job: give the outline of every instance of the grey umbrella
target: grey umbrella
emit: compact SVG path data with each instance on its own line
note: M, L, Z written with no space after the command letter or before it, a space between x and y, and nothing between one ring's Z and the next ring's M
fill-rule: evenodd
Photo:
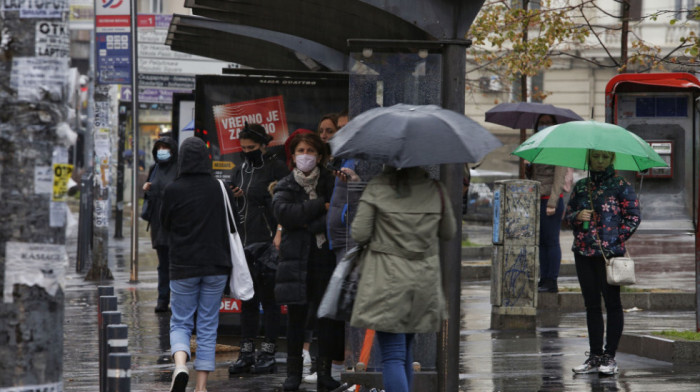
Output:
M333 156L344 158L357 158L385 163L399 168L448 163L471 163L480 161L486 154L502 145L500 141L481 125L461 114L433 105L414 105L398 104L390 107L380 107L369 110L355 117L336 134L330 141Z
M485 121L505 126L516 129L532 129L539 115L546 114L555 117L557 123L563 123L571 121L582 121L583 119L573 111L548 104L528 102L519 102L517 103L502 103L497 105L485 113Z

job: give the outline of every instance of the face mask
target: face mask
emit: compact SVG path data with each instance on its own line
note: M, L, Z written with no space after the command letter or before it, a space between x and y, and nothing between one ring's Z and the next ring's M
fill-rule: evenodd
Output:
M260 149L256 150L246 152L242 152L241 154L243 158L252 164L256 165L262 162L262 152Z
M157 151L157 159L160 161L164 161L168 160L171 156L170 150L165 149L161 149Z
M538 132L543 130L551 126L552 125L539 125L537 128L537 130Z
M297 168L303 172L307 173L311 171L316 166L317 162L317 157L313 155L305 154L301 154L299 155L295 155L295 163Z

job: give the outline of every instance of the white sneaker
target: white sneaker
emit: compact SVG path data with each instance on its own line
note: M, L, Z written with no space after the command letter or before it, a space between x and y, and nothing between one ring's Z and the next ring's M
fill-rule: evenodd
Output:
M303 355L302 353L303 359L303 367L310 367L312 363L311 357L309 351L307 350L303 350Z
M600 363L598 368L598 372L602 374L611 375L618 373L618 368L615 359L608 354L604 354L600 359Z
M187 366L176 366L172 376L172 381L171 385L170 392L185 392L189 377L188 370Z
M582 374L594 373L599 371L600 361L601 357L594 354L590 354L587 352L588 357L584 363L572 369L573 373Z
M317 373L315 372L308 375L303 378L303 382L308 383L312 383L312 384L317 382Z
M344 366L340 364L332 364L331 371L331 377L337 381L340 381L341 372L344 370Z

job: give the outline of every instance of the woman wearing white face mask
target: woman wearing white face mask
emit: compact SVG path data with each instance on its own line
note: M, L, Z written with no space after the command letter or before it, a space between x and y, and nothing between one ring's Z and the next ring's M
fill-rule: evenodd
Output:
M323 143L317 134L307 133L295 136L290 145L294 167L289 175L280 180L274 189L273 211L282 228L279 263L276 277L275 296L278 302L288 306L287 347L287 377L283 386L284 391L297 391L301 382L303 365L302 350L308 314L314 315L335 267L335 255L329 248L326 232L326 216L334 184L334 176L320 163L325 161L325 151ZM319 351L317 391L331 391L340 384L331 377L331 360L337 351L344 349L344 322L322 318L318 320L318 347Z
M567 168L560 166L532 164L530 174L528 178L540 182L541 203L540 208L540 247L539 256L540 278L537 291L557 293L558 289L557 281L561 262L560 231L562 218L564 210L563 193ZM535 123L534 128L537 132L557 124L555 117L548 115L540 115Z
M162 227L158 215L161 207L163 192L166 186L174 181L177 173L177 148L175 140L166 136L160 138L154 144L152 152L155 163L149 171L149 179L144 185L145 197L151 204L152 215L149 220L152 246L156 251L158 258L158 297L155 312L167 312L170 300L169 277L169 251L167 233Z

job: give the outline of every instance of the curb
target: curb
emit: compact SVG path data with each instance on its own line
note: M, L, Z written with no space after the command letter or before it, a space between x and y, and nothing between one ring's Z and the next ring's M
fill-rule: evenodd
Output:
M642 292L638 293L621 293L621 299L624 310L636 307L644 310L665 311L692 311L696 309L695 304L695 293L680 292L674 293L663 293ZM538 297L537 310L557 310L561 312L581 312L585 311L582 294L576 292L567 292L563 293L538 293Z
M700 342L692 341L676 341L652 335L635 334L631 333L627 334L623 333L618 347L618 351L677 364L690 365L695 365L700 364Z

